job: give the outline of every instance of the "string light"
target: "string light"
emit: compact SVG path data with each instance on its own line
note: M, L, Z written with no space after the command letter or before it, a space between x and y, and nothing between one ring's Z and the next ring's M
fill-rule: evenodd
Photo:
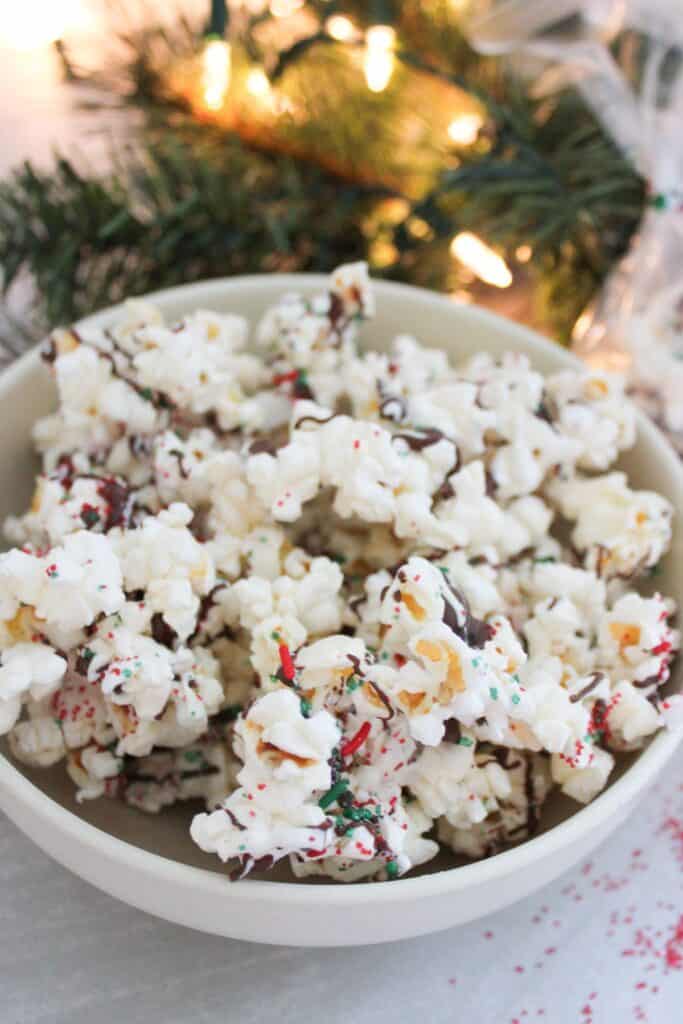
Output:
M333 15L327 19L325 26L327 33L334 39L340 42L349 42L356 37L357 31L352 20L343 15Z
M493 250L474 234L470 232L461 232L453 238L450 247L451 254L476 275L482 281L500 288L509 287L513 280L512 275L505 261Z
M264 98L269 95L271 88L270 82L262 69L258 68L254 68L248 72L245 82L247 91L253 96L259 98Z
M525 244L517 247L515 251L515 258L520 263L528 263L534 253L530 245Z
M396 39L396 31L389 25L373 25L366 31L366 45L364 63L364 68L367 86L373 92L381 92L387 87L393 73L395 60L394 52Z
M50 45L63 37L67 30L81 21L84 14L80 0L22 0L21 3L7 4L0 20L0 42L9 48L25 51Z
M448 128L448 133L451 140L458 145L465 146L473 144L476 140L483 124L483 118L479 113L473 112L461 114L452 120Z
M202 57L202 86L204 103L209 110L219 110L223 105L230 84L231 72L231 48L229 43L222 39L209 39L206 43Z

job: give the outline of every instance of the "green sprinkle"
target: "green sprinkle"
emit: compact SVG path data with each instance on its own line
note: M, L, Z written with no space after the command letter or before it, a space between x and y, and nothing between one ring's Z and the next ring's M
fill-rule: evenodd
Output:
M197 750L189 750L185 752L184 757L185 760L190 763L195 763L202 760L202 755L201 751Z
M123 676L126 678L131 678L133 674L131 670L129 669L124 669L123 672Z
M145 400L151 401L153 397L152 389L148 388L142 388L139 393Z
M238 848L239 851L242 852L246 850L246 845L244 844L240 844L240 845Z
M306 719L310 716L312 709L312 704L309 700L305 698L301 698L300 703L301 713Z
M349 679L347 683L347 688L348 692L353 692L357 689L362 685L362 681L358 676L352 675Z
M520 684L520 679L519 675L515 673L515 674L512 675L512 679L518 684Z
M445 568L447 567L439 566L438 569L443 575L447 580L448 578L448 570Z
M495 687L491 687L489 690L490 695L492 700L497 700L499 695L499 690Z
M279 642L281 638L279 633L276 631L272 631L271 634L271 639L275 641L275 642Z
M478 668L480 664L480 659L475 657L476 658L473 658L471 663L474 668Z
M94 508L90 507L86 507L81 510L81 518L85 526L89 529L96 525L100 520L99 512Z
M387 862L386 871L388 878L393 879L398 878L398 866L397 861L394 860Z
M556 558L553 556L545 556L532 559L535 564L553 563L556 562Z
M474 746L474 741L470 738L466 736L461 736L457 744L467 748Z
M329 806L335 802L338 798L348 787L349 783L347 779L343 778L337 781L319 800L318 805L322 810L326 810Z
M519 694L513 694L511 698L512 703L516 705L520 703L521 698L520 698Z

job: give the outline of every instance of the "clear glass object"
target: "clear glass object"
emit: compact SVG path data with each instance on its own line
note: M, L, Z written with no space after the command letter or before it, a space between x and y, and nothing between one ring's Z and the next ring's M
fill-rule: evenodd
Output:
M683 456L683 4L676 0L493 0L484 7L475 4L469 27L470 42L483 53L516 55L530 74L539 74L534 87L541 95L574 83L610 134L647 183L649 201L637 233L625 257L609 277L600 295L578 320L574 333L574 350L593 365L626 373L633 394L667 433Z

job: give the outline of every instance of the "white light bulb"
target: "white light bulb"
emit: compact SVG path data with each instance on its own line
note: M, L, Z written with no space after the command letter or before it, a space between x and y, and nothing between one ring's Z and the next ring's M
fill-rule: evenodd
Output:
M500 288L507 288L513 281L512 275L506 263L497 253L471 232L462 232L455 236L451 243L450 248L452 255L484 282Z
M473 112L461 114L452 120L448 128L448 134L452 141L458 145L465 146L473 144L476 140L483 123L483 119L480 114Z
M356 29L353 23L348 17L341 15L332 15L326 21L325 26L327 33L334 39L340 42L348 42L356 37Z
M372 92L382 92L388 85L393 72L395 60L394 52L396 36L394 28L384 25L374 25L367 30L366 37L366 46L364 62L364 68L367 86Z
M202 57L202 84L204 103L209 110L219 110L223 105L230 84L231 70L231 48L228 42L218 39L212 39L207 42Z
M269 95L271 88L269 80L265 73L259 68L254 68L248 72L246 79L246 89L253 97L264 98Z

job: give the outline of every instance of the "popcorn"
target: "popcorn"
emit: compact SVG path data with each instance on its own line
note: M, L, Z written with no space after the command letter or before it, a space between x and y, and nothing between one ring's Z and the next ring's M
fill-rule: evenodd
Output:
M95 745L89 745L78 751L70 752L67 759L67 770L70 777L79 788L76 795L77 802L81 803L85 800L95 799L107 793L110 782L118 777L122 768L122 760L106 749L102 749Z
M302 716L299 699L288 690L277 690L258 699L236 729L236 750L244 765L237 777L240 786L216 812L194 816L191 831L192 837L205 852L216 852L224 861L232 858L257 861L266 855L275 859L323 843L331 827L323 811L311 798L315 791L328 789L332 776L328 762L339 736L339 730L332 716L322 710L308 720Z
M23 696L28 693L35 701L48 696L56 689L66 670L66 661L55 653L48 645L40 643L19 643L2 652L0 671L0 720L2 731L7 732L19 718Z
M12 754L18 761L28 765L43 767L47 767L57 763L65 756L66 751L60 726L53 718L42 716L33 719L20 722L13 728L9 735L9 743Z
M590 802L604 787L614 764L614 758L606 751L599 748L594 748L589 764L583 768L579 768L560 755L552 755L551 770L553 780L559 784L563 793L584 804Z
M558 504L563 515L576 523L571 537L573 544L583 555L585 567L594 571L599 577L608 579L617 576L632 577L657 564L669 545L671 537L671 522L673 511L667 500L652 492L631 490L623 473L616 472L593 478L578 478L554 482L549 489L551 496Z
M603 617L599 629L599 639L601 654L601 663L610 673L615 682L628 681L648 693L668 680L670 672L670 662L680 647L680 633L670 628L669 619L674 610L672 602L664 599L658 594L651 598L644 598L634 592L620 597Z
M192 509L177 502L154 517L150 516L146 518L139 531L113 531L112 540L120 561L124 582L129 591L145 590L151 610L158 612L182 641L194 630L199 607L199 596L209 594L215 583L215 572L212 558L206 548L195 539L187 528L193 517Z
M459 858L481 858L532 836L554 789L583 804L603 790L623 752L639 750L658 729L683 727L683 696L662 692L681 643L670 598L640 595L635 583L665 555L671 541L671 507L660 495L634 490L612 464L635 440L634 416L617 379L596 372L564 372L543 378L519 352L495 358L482 351L461 365L401 334L382 352L357 350L358 325L373 314L374 302L364 263L337 268L322 296L287 295L263 316L250 350L246 321L229 313L199 310L170 325L146 302L129 302L118 325L53 331L46 354L59 392L59 410L36 424L34 435L43 462L29 510L4 525L14 549L0 555L0 728L16 761L46 769L63 761L80 801L108 797L152 814L193 799L207 808L192 818L189 833L200 848L228 863L232 878L288 860L291 875L349 882L394 880L446 851Z
M120 565L108 538L85 531L78 531L65 537L63 543L40 556L14 550L0 556L0 614L5 621L5 627L11 631L11 621L19 612L20 605L31 607L42 630L55 644L68 646L84 627L89 626L98 615L114 613L124 602Z
M484 747L475 756L475 780L473 780L475 799L480 801L480 809L474 820L466 815L457 816L454 824L445 816L437 820L437 837L455 852L474 859L492 855L509 845L530 837L536 829L540 810L551 788L551 779L547 759L539 755L497 747Z
M581 443L583 450L576 463L581 469L605 470L615 461L621 451L633 446L636 434L634 408L625 397L623 379L617 376L594 371L580 375L569 370L548 377L545 382L544 408L562 433Z

